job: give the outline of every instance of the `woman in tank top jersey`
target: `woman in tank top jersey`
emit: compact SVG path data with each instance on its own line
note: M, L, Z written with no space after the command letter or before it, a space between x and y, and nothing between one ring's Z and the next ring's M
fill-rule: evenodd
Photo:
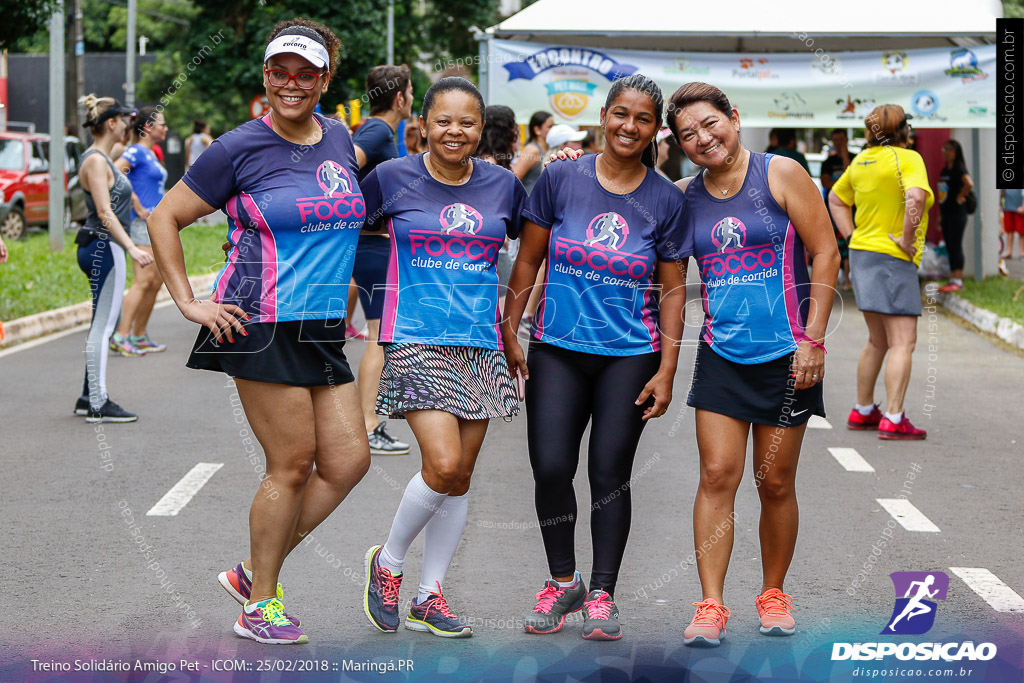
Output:
M755 481L761 503L760 534L763 580L755 601L763 635L791 635L796 629L783 583L795 549L799 514L795 490L796 469L804 432L811 415L823 415L824 342L840 260L825 204L807 172L793 159L749 151L740 143L740 116L720 89L704 83L688 83L671 97L669 125L686 156L703 170L695 177L678 182L685 195L693 255L700 269L705 320L701 330L692 386L687 403L696 409L696 432L700 461L700 477L693 514L697 566L703 592L694 618L683 634L685 645L718 646L730 613L723 600L724 581L732 546L735 495L743 475L748 436L752 432ZM719 543L707 545L704 541L726 530ZM807 273L807 255L813 263L813 277Z

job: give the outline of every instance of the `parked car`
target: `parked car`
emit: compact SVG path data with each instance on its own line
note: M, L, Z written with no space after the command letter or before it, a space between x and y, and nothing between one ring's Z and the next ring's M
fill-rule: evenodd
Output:
M50 139L48 135L7 132L0 132L0 231L0 235L5 239L18 240L25 235L29 226L42 226L49 224L49 164L48 160ZM78 172L83 145L76 137L65 136L64 140L65 150L65 182L66 194L63 224L69 228L85 219L87 214L83 191L79 183Z

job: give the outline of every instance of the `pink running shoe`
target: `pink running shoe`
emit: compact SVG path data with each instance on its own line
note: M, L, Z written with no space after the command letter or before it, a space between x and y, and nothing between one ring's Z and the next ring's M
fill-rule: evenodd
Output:
M693 619L683 633L684 644L697 647L717 647L725 637L725 630L726 624L731 614L729 609L712 598L693 603L697 610Z
M776 636L787 636L795 633L795 623L790 610L791 596L776 588L770 588L756 598L755 603L760 619L760 632L765 635Z
M878 438L886 440L924 440L927 434L926 430L919 429L913 426L905 414L899 423L894 423L887 418L883 418L878 427Z
M853 430L866 430L877 429L883 417L883 415L876 403L868 416L862 415L856 407L850 411L847 423L847 428Z

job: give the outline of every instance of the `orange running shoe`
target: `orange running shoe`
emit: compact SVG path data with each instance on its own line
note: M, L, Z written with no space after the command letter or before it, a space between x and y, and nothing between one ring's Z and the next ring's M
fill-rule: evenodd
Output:
M765 635L776 636L787 636L795 633L795 622L790 611L791 596L776 588L770 588L756 598L755 602L760 618L760 632Z
M712 598L708 598L702 602L692 603L698 609L693 619L683 633L684 644L699 647L717 647L725 636L725 627L730 615L729 609Z

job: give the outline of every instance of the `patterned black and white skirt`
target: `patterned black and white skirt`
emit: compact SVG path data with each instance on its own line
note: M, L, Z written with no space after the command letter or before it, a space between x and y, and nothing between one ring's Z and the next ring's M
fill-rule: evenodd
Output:
M390 343L383 346L385 359L378 390L376 413L394 418L403 418L405 412L417 410L441 410L465 419L508 418L519 413L518 395L510 375L504 354L497 350L466 346L429 345L409 343Z

